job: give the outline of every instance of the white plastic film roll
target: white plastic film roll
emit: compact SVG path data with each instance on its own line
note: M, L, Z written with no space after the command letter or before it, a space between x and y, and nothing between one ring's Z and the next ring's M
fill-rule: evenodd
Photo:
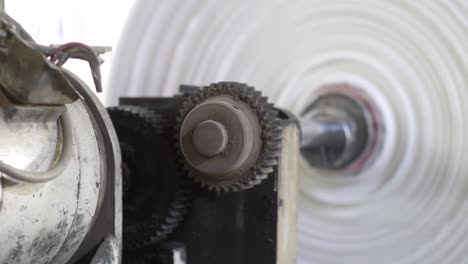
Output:
M177 92L179 84L201 85L219 81L245 82L265 92L277 105L299 114L314 100L316 90L329 85L345 83L363 90L378 107L384 132L377 153L365 169L352 175L340 175L311 169L304 160L301 175L301 200L299 222L299 263L465 263L468 259L468 140L465 135L468 130L468 32L468 1L425 1L307 0L287 1L215 0L193 1L172 0L142 1L136 2L115 53L111 77L106 96L108 104L116 104L118 96L168 96Z

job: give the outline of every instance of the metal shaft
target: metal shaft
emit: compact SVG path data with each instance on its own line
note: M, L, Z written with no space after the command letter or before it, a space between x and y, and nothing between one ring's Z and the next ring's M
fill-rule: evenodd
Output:
M342 169L348 166L358 159L365 150L369 141L369 123L366 116L366 112L357 101L350 97L338 94L330 94L318 98L309 108L305 113L300 121L301 129L301 151L303 156L311 166L328 169Z
M349 125L344 121L334 117L327 116L323 118L304 119L300 121L301 127L301 148L314 148L324 146L328 146L332 147L343 146L347 142L346 135L346 130L349 130Z

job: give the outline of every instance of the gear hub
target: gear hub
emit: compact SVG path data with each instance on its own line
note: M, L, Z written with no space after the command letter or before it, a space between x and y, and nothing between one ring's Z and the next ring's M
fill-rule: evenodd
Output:
M244 84L222 82L205 87L199 93L189 96L184 104L180 114L177 136L180 157L191 177L210 189L239 191L251 187L267 177L267 174L273 171L272 166L276 165L276 159L279 153L281 134L281 128L272 105L267 103L267 99L250 87Z
M195 127L192 136L192 141L196 151L205 156L214 156L220 154L224 150L225 150L228 139L228 135L225 126L218 122L212 120L208 120L202 122Z

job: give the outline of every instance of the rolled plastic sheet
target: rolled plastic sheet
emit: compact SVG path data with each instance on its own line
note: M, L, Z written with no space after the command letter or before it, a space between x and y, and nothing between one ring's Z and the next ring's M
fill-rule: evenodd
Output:
M245 82L261 90L278 106L300 115L324 87L345 84L364 93L378 108L381 132L377 150L361 170L349 172L333 172L311 168L303 159L301 168L298 263L466 263L468 255L468 115L468 1L408 1L320 0L272 1L207 0L203 1L159 0L155 1L136 1L116 50L106 97L106 104L116 104L118 96L169 96L177 93L179 84L203 85L219 81Z

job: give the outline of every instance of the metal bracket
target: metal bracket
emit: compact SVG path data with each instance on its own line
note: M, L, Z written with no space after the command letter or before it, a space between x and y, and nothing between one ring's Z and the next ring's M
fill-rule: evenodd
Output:
M67 79L61 66L70 58L75 58L88 61L91 69L97 92L101 92L101 83L100 64L104 61L98 56L112 49L109 47L91 47L80 43L74 42L61 45L44 46L36 44L21 26L5 13L0 10L0 89L13 101L19 104L32 105L62 105L71 103L81 98L81 96L71 82Z

